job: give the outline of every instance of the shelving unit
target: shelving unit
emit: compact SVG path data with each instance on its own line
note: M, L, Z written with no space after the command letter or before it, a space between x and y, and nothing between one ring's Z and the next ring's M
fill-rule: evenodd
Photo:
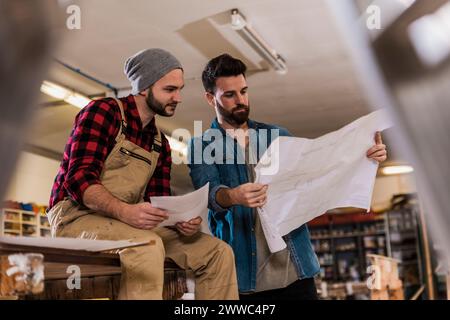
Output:
M416 293L425 282L425 278L422 235L420 231L419 208L416 194L404 194L393 196L391 208L385 212L377 214L367 214L363 212L326 214L310 222L309 227L311 235L311 240L321 265L319 280L335 286L367 281L367 268L371 263L367 257L368 254L390 257L399 261L398 267L399 277L403 284L405 298L409 299ZM440 280L441 288L446 281Z
M386 224L384 215L368 214L364 212L357 212L350 214L327 214L309 223L312 243L321 265L321 279L329 283L335 283L353 281L365 281L366 275L366 269L369 263L366 259L366 254L376 254L387 255L386 238Z
M0 220L0 235L5 236L12 236L47 237L51 237L50 226L46 216L32 211L13 209L6 209L1 209Z
M424 274L422 262L422 253L418 220L419 214L419 207L416 195L412 194L406 194L404 195L398 195L393 197L392 202L391 209L386 212L387 220L389 228L389 246L388 250L390 256L401 261L399 264L399 271L400 279L404 282L405 296L409 298L424 282Z

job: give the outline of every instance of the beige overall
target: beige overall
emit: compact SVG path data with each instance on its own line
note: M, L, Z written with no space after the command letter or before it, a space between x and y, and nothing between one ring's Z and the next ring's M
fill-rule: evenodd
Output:
M137 241L150 241L148 245L125 249L119 252L122 268L122 277L119 295L119 299L162 299L164 263L165 257L173 260L180 268L193 270L195 277L195 293L196 299L238 299L238 292L233 251L225 242L200 232L190 237L184 236L174 230L162 227L149 230L138 229L120 221L97 214L92 210L81 207L68 198L57 203L48 213L53 236L79 238L84 231L96 235L97 239L114 240L131 239ZM106 159L100 179L103 185L112 195L125 202L131 204L142 202L146 187L155 169L161 148L161 135L159 129L151 152L147 151L126 139L123 130L126 125L122 103L118 100L123 121L113 149Z

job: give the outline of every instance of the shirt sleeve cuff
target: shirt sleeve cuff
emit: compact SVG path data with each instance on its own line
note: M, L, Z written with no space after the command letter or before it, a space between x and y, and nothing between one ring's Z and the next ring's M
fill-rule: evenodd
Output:
M87 174L80 178L82 179L74 177L65 181L64 185L70 197L79 204L83 206L83 195L86 190L89 186L97 184L101 184L100 180L96 176Z
M228 208L224 208L217 203L216 199L216 195L220 188L231 189L227 186L223 185L218 185L210 189L209 196L209 203L212 210L218 212L224 212L229 210Z

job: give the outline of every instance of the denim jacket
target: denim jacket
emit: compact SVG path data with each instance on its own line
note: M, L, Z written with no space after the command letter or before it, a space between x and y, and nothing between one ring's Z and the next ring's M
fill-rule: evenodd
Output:
M189 147L189 162L190 174L194 186L197 190L209 182L209 210L208 221L211 232L217 237L228 243L233 249L235 255L239 292L251 292L255 290L257 269L256 242L252 209L240 205L236 205L229 208L222 208L216 201L216 193L221 188L233 188L249 182L247 168L243 159L243 152L238 143L226 133L215 119L212 123L211 128L205 131L201 137L194 137L191 141ZM320 267L311 243L307 225L303 225L283 237L286 242L298 275L300 279L314 277L319 271ZM278 136L290 136L289 132L284 128L273 125L264 124L249 120L248 125L254 135L254 139L250 138L257 153L258 161L272 141ZM204 154L211 154L214 158L213 162L204 158Z

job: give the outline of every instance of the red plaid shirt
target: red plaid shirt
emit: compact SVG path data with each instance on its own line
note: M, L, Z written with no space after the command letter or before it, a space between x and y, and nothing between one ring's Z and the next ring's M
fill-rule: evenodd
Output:
M82 109L76 117L74 126L66 146L61 164L53 186L49 203L49 209L66 197L70 197L78 203L83 204L82 195L89 186L95 184L101 184L100 177L105 160L115 145L115 139L119 131L121 118L119 107L113 98L92 101L89 105ZM120 99L123 104L127 125L125 133L127 139L146 150L150 151L153 144L153 140L156 133L155 118L143 129L142 124L133 95L128 96ZM149 201L149 196L166 196L171 194L170 186L171 156L170 146L166 137L162 134L162 148L155 171L146 188L144 200Z

